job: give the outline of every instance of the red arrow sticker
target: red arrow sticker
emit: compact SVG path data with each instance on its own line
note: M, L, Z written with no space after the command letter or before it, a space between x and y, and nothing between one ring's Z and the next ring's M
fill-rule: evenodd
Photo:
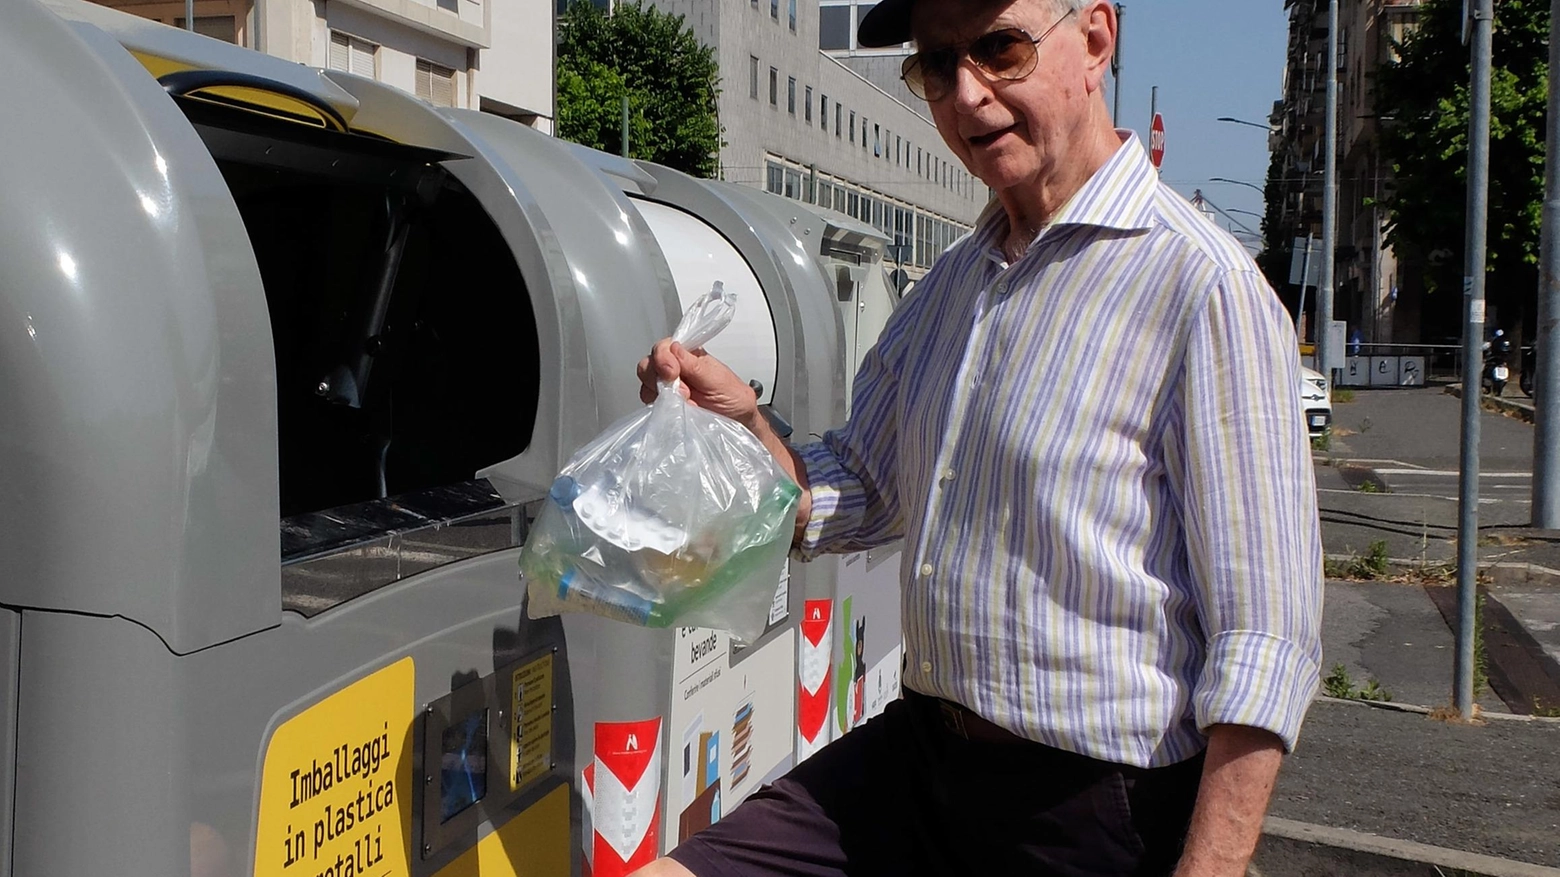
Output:
M822 733L829 711L832 671L832 599L806 600L800 625L802 636L798 666L798 759L804 759L829 741Z
M641 721L595 724L594 815L593 874L597 877L624 877L653 860L658 849L661 772L661 717Z

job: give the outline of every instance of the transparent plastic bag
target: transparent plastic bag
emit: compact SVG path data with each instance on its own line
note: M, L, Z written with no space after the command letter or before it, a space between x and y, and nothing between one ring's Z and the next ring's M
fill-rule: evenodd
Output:
M572 611L597 614L648 627L697 626L725 629L742 642L751 642L761 635L792 539L800 490L752 433L734 421L689 404L674 383L663 383L653 404L617 422L575 454L556 479L522 551L520 565L528 583L529 613L534 618ZM700 348L731 322L736 298L718 283L685 312L672 338L689 350Z

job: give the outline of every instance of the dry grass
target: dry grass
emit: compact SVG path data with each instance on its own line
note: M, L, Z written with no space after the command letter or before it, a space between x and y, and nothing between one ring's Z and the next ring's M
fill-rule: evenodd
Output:
M1473 715L1471 719L1464 719L1460 711L1453 706L1447 705L1435 708L1429 714L1429 719L1455 725L1484 726L1488 725L1488 720L1483 718L1483 709L1477 704L1473 705Z

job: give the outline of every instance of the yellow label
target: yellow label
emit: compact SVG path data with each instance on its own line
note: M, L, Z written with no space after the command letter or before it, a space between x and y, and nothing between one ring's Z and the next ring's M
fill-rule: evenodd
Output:
M511 791L516 791L549 772L552 763L551 750L553 723L553 655L549 654L516 669L512 674L511 683L510 786Z
M412 775L411 728L414 715L414 664L409 656L330 695L278 727L268 745L262 773L254 877L379 877L409 874Z
M569 846L569 788L561 785L483 839L437 873L436 877L568 877L571 866Z

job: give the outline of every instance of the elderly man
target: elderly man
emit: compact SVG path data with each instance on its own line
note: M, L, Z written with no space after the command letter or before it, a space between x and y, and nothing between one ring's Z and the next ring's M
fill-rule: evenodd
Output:
M640 873L648 875L1243 875L1283 754L1293 744L1318 681L1321 555L1310 454L1297 397L1298 353L1288 319L1243 249L1161 183L1135 138L1112 128L1102 92L1117 33L1113 6L1105 0L883 0L860 23L863 46L916 42L903 78L927 103L943 139L997 195L970 236L947 252L897 311L860 370L852 422L813 445L790 449L757 412L751 391L716 359L662 342L639 367L649 399L655 379L681 378L693 402L746 423L805 488L795 547L805 557L903 540L904 697Z

